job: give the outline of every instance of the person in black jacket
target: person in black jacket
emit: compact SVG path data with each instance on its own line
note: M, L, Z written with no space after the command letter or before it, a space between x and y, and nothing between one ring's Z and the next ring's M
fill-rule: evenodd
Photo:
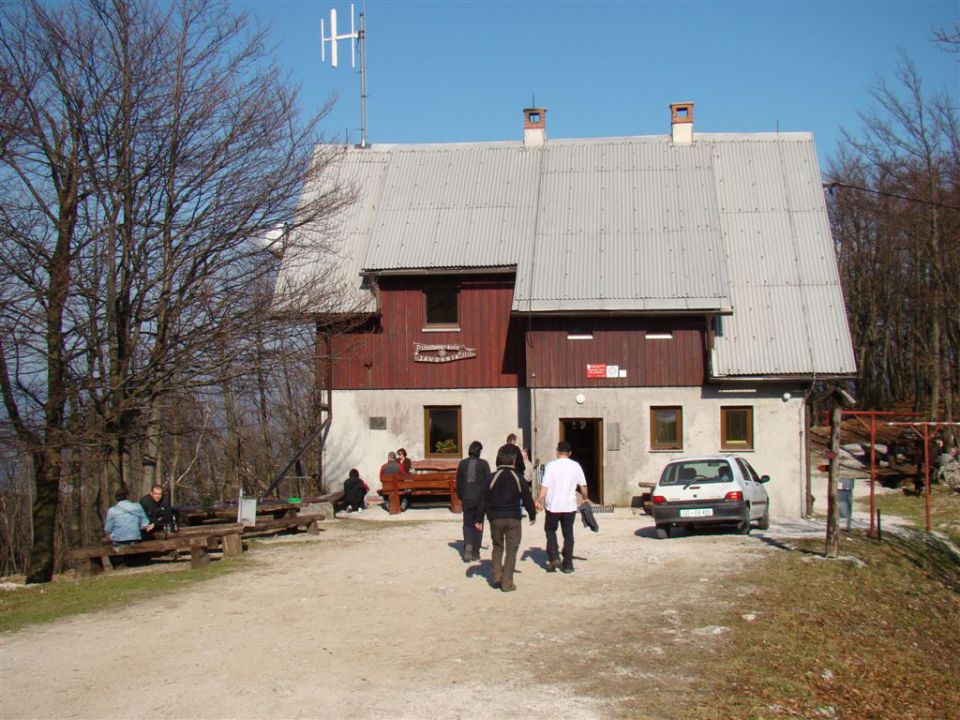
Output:
M362 512L366 507L366 503L365 499L369 489L365 482L362 480L357 469L353 468L348 472L348 477L343 484L343 495L339 504L338 510L342 510L346 509L349 512L358 511Z
M473 441L468 448L468 456L458 464L456 483L457 493L462 503L464 549L463 554L463 562L476 561L480 559L479 553L483 534L483 513L478 510L481 492L488 486L491 474L488 462L480 458L482 444L478 441Z
M155 532L162 530L177 531L179 527L179 521L180 517L179 508L172 507L164 496L163 486L155 483L151 488L150 493L142 497L139 501L153 527L146 535L151 535Z
M518 449L516 445L506 444L499 449L496 460L497 468L489 484L480 497L480 512L489 519L492 544L493 585L505 592L516 590L513 578L517 552L522 536L520 503L526 509L531 525L535 523L536 510L531 491L516 468Z

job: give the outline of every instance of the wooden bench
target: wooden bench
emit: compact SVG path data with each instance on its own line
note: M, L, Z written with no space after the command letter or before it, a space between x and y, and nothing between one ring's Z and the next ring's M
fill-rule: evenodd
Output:
M262 519L258 517L255 525L244 526L242 534L244 538L275 534L287 530L303 528L307 534L315 535L319 534L319 521L325 519L325 515L315 514L300 515L275 519Z
M225 557L235 557L242 554L241 535L244 527L240 522L191 528L185 528L176 533L161 533L154 539L120 545L115 545L105 542L99 545L80 548L69 551L67 555L68 559L75 564L80 576L94 575L112 570L112 566L109 558L140 555L150 553L165 553L188 549L191 556L191 567L202 567L210 562L208 551L220 549Z
M450 512L458 513L462 512L462 505L458 496L456 486L456 471L443 471L381 476L381 494L388 499L388 509L390 514L397 514L401 512L401 497L405 495L421 496L450 495Z

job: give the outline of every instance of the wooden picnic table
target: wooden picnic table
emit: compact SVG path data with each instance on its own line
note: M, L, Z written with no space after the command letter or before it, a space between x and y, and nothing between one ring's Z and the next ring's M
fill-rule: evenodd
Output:
M388 509L390 514L397 514L401 512L401 497L413 495L450 495L450 512L462 513L462 505L457 493L456 484L456 472L447 470L436 472L419 472L381 476L381 494L388 500Z
M185 505L179 507L181 523L189 526L228 521L236 521L238 513L238 505L236 501L220 503L206 507L199 505ZM303 504L277 500L266 499L258 501L257 508L257 516L269 517L273 519L296 516L300 511Z
M457 459L423 459L412 461L412 467L414 471L421 472L433 472L456 471L461 460Z
M190 549L192 568L200 567L209 563L209 551L220 549L226 558L242 555L241 535L244 529L242 523L230 523L181 528L178 532L159 531L150 539L132 543L115 545L106 540L99 544L70 550L67 554L68 559L74 562L79 575L93 575L112 570L111 557L119 557L169 552Z

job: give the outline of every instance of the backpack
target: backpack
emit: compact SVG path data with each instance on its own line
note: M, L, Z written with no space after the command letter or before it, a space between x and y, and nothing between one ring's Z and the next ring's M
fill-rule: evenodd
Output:
M494 485L501 474L505 472L511 472L501 468L499 468L493 476L490 484L489 489L492 490ZM523 494L521 489L519 475L516 470L512 471L517 484L518 492L522 498Z

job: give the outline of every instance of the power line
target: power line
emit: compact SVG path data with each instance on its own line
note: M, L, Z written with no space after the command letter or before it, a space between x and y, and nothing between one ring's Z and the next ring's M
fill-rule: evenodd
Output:
M839 188L850 189L877 195L899 199L935 207L960 211L960 207L922 199L884 191L838 182L822 183L823 188L831 191L835 188Z

